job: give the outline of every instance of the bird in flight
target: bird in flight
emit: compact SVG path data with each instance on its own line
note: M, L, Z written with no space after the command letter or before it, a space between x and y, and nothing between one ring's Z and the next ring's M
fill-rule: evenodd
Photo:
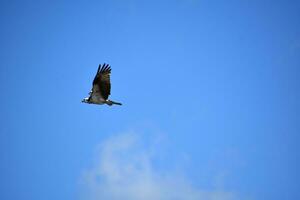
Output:
M110 78L111 69L110 65L104 63L103 65L99 64L99 66L95 77L93 81L93 84L92 89L89 93L89 97L87 97L82 100L83 103L94 104L103 105L101 104L106 104L110 106L114 105L121 105L123 104L107 99L110 94L111 87Z

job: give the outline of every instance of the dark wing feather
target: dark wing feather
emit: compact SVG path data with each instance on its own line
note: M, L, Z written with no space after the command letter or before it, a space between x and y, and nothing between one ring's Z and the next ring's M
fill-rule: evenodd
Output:
M93 87L92 92L96 92L95 93L99 92L104 99L106 100L110 94L111 86L110 81L110 77L111 69L109 65L104 63L101 68L101 63L98 68L97 73L93 81Z

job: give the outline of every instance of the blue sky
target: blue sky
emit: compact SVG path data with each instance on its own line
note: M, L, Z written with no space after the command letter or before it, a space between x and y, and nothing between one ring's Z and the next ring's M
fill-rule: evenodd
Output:
M121 199L152 199L208 199L227 200L238 199L271 200L299 199L300 118L299 74L300 56L300 2L288 0L267 1L213 1L187 0L168 1L106 0L102 1L0 1L1 43L0 86L1 90L0 163L0 199L26 199L30 200L51 199ZM112 65L112 100L123 102L121 107L113 107L82 104L81 100L89 92L98 64L106 62Z

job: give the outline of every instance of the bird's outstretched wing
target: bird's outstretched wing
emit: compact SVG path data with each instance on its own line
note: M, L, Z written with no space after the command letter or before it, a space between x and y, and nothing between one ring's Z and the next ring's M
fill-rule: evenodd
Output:
M109 95L110 95L111 86L110 81L110 77L111 69L109 65L104 63L103 65L99 64L99 65L96 76L95 77L93 81L93 84L92 93L96 94L100 94L103 98L105 100L107 100Z

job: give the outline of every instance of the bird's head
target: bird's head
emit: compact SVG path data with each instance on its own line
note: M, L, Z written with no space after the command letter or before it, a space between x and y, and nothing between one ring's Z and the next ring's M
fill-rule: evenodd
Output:
M87 97L83 99L82 100L81 102L85 103L89 103L89 98Z

